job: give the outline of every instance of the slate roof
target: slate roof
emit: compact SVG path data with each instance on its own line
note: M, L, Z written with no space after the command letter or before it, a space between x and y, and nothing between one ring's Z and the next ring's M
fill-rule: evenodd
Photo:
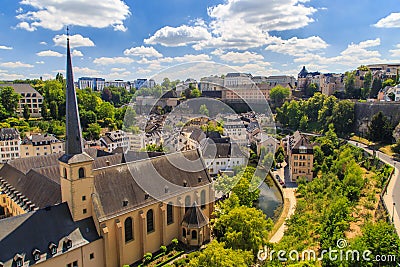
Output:
M19 131L14 128L1 128L0 131L0 141L10 140L19 139Z
M1 84L0 87L12 87L16 93L20 93L18 94L25 93L36 93L37 98L38 97L41 97L41 94L37 91L29 84Z
M42 135L40 134L34 134L32 135L24 138L22 142L22 144L27 144L38 143L42 142L51 143L59 142L61 141L54 136L55 135L47 134Z
M36 207L41 208L51 205L57 204L61 202L60 175L58 159L64 154L58 153L40 156L16 159L5 164L0 170L0 178L1 178L10 185L19 193L23 196L27 197ZM93 149L85 149L86 152L84 156L87 159L94 159L93 164L93 168L95 169L118 164L125 162L124 154L111 154ZM69 161L77 159L74 157L69 159Z
M300 147L305 147L307 150L307 154L313 154L313 145L306 136L297 131L296 131L293 136L292 146L291 148L292 154L298 154L300 151Z
M95 171L95 210L100 221L140 207L149 205L158 201L193 189L195 187L210 186L211 180L197 150L192 150L180 153L180 152L118 165L100 169ZM126 206L122 205L124 200L129 201ZM186 181L186 187L183 186Z
M194 228L198 229L208 224L208 219L204 214L196 202L195 202L192 207L189 208L186 212L183 218L181 225L188 228Z
M211 158L233 158L242 157L244 158L245 156L240 149L240 148L237 144L233 143L214 143L210 140L207 140L207 143L203 145L202 153L203 157L208 159Z
M85 219L80 221L74 222L71 216L67 203L63 203L58 205L16 216L0 220L0 261L4 263L9 262L17 253L25 257L25 261L35 262L32 253L37 248L42 254L47 253L46 258L51 258L51 254L49 250L49 242L52 242L59 247L63 245L63 241L64 237L68 237L72 242L72 249L79 247L96 240L100 238L97 232L92 218Z

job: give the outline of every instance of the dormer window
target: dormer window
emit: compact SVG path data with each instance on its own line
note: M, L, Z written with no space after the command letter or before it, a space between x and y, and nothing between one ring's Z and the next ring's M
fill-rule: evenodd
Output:
M299 153L304 154L308 153L307 152L307 147L304 146L300 146L299 149Z
M65 238L63 242L64 249L68 250L69 249L72 247L72 242L69 238Z
M51 255L55 255L57 252L57 245L53 244L55 243L50 243L49 248L49 249L51 253Z
M18 267L22 267L24 262L23 263L23 259L22 255L18 254L17 253L14 257L14 261L16 266Z
M37 249L35 249L32 253L35 261L39 261L40 259L40 251Z

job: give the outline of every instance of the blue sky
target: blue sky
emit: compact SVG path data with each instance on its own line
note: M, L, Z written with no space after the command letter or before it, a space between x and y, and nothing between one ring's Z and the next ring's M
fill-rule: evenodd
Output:
M400 63L400 0L318 0L228 0L222 1L200 0L125 0L106 0L98 1L76 0L2 0L0 12L0 80L6 80L42 77L46 79L53 78L58 71L65 72L65 26L69 24L74 57L75 79L82 76L92 76L116 79L132 80L138 78L149 78L168 67L179 64L192 63L169 73L176 78L199 77L213 73L222 74L227 70L226 65L238 71L247 72L257 75L297 74L304 64L309 71L342 72L355 68L360 65L385 62ZM161 76L170 75L165 71ZM204 62L198 65L191 62Z

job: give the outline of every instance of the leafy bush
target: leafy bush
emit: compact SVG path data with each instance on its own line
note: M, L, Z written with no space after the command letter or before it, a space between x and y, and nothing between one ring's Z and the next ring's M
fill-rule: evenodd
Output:
M150 252L146 253L145 253L143 258L143 262L150 262L152 258L152 253Z

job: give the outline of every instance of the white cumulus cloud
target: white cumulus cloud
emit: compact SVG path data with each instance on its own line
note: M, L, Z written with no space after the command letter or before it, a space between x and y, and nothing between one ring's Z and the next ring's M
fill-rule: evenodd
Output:
M72 48L79 47L91 47L95 46L94 42L89 38L87 37L83 37L83 36L79 34L77 34L69 36L70 41L70 45ZM57 46L67 47L66 46L67 35L63 34L61 35L56 35L53 39L54 44Z
M30 64L19 62L21 61L17 61L15 62L8 62L0 63L1 68L2 67L9 68L33 68L34 66Z
M23 29L27 31L32 32L36 30L36 27L35 27L31 25L27 22L23 21L23 22L18 23L16 27L22 29Z
M211 33L209 33L207 29L203 26L192 26L182 25L178 27L173 27L167 26L162 28L155 32L155 34L149 38L143 41L147 44L160 44L164 46L171 47L175 47L184 46L201 41L207 40L211 38Z
M133 62L134 62L134 60L130 58L126 57L102 57L94 59L93 63L100 65L125 64L129 64Z
M68 0L22 0L19 4L29 6L30 11L24 11L15 17L22 21L16 26L29 31L33 31L40 27L56 31L61 30L65 25L100 28L112 27L116 30L121 31L127 31L123 21L128 18L131 13L128 6L121 0L106 0L98 1L76 0L72 1Z
M316 51L327 48L328 44L322 39L318 36L312 36L307 38L302 39L295 37L291 38L287 40L284 40L279 37L271 37L269 41L271 44L266 47L266 50L272 51L278 53L290 55L294 56L303 55L311 52Z
M72 56L79 57L83 57L83 53L81 51L77 50L73 50L72 52Z
M158 52L155 48L151 47L139 46L141 47L133 47L124 51L124 55L129 56L149 57L155 57L159 58L163 56L160 52Z
M396 49L390 50L388 51L391 52L391 56L394 57L400 58L400 44L397 44L396 47Z
M44 57L61 57L64 55L60 53L55 51L49 50L45 50L47 51L43 51L36 53L37 56Z
M380 28L399 28L400 26L400 13L392 13L386 17L379 20L374 26Z
M12 50L13 48L9 46L0 45L0 49L3 50Z
M261 61L265 59L262 55L252 52L247 51L245 52L232 52L232 51L225 54L221 54L219 55L220 59L226 62L239 63L247 63L257 61ZM213 53L216 54L220 53L219 49Z

